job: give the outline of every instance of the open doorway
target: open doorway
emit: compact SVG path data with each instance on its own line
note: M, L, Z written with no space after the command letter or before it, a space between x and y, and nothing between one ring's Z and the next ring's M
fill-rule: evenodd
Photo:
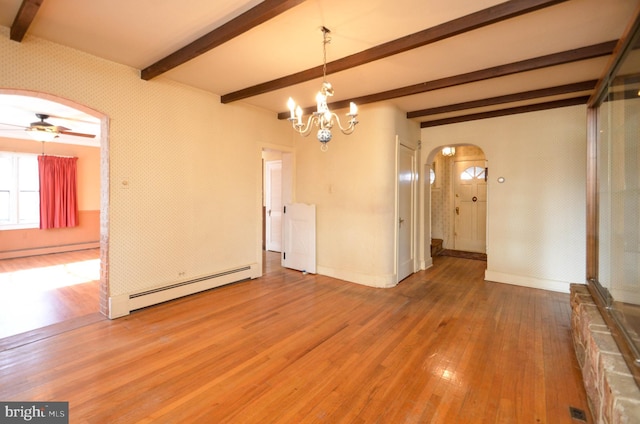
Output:
M0 251L0 297L6 304L1 306L0 321L0 338L36 332L45 333L42 327L68 325L79 318L104 319L103 294L108 292L106 279L101 277L101 257L106 254L107 240L100 235L107 232L107 223L101 223L102 213L108 205L104 204L106 197L102 195L109 172L103 168L107 162L105 145L107 124L105 116L82 105L44 93L21 90L1 89L0 94L0 150L32 159L42 155L77 157L78 226L40 230L37 221L14 219L2 228L2 247ZM42 141L30 136L34 122L56 126L57 135L54 140ZM15 189L19 197L20 189ZM37 186L35 196L37 202Z
M464 145L444 148L435 155L431 168L431 233L432 237L431 250L432 256L443 255L458 256L486 260L487 190L487 161L483 151L478 146Z
M262 148L262 239L263 261L263 270L271 270L275 267L281 267L281 255L283 240L283 206L292 202L293 153L273 148Z

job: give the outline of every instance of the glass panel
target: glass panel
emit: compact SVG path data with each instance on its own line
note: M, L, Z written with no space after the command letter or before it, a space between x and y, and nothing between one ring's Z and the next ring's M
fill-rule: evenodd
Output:
M20 191L28 190L29 191L39 191L39 175L37 157L35 156L22 156L18 158L18 166L19 174L18 178Z
M484 179L485 173L485 168L479 167L475 166L477 167L470 167L464 170L461 174L460 178L461 180Z
M626 335L630 348L640 352L640 271L640 51L636 47L625 58L617 74L609 82L606 99L599 108L598 126L599 134L597 146L598 210L598 281L608 295L605 300L610 308L610 312Z
M19 194L19 201L18 222L21 224L28 224L39 223L39 191L21 191Z
M12 174L13 173L12 158L5 156L0 156L0 190L9 190L11 187L11 182L13 181Z
M0 190L0 224L6 224L10 222L11 215L10 214L10 192L7 190Z

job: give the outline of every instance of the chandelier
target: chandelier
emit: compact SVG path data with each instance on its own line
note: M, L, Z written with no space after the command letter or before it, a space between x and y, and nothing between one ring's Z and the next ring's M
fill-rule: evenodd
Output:
M308 136L314 126L318 128L317 137L321 143L321 150L325 152L328 148L327 144L332 138L331 129L335 123L344 134L348 135L354 132L355 126L358 122L356 118L358 114L356 104L350 101L350 107L348 115L349 119L347 126L343 127L336 113L330 111L327 102L328 97L333 96L334 92L332 86L326 79L326 45L331 41L327 34L331 31L323 26L321 29L323 33L323 82L321 88L316 97L317 110L310 115L305 125L302 120L303 111L301 107L290 97L287 103L290 113L289 121L291 121L294 129L303 136Z

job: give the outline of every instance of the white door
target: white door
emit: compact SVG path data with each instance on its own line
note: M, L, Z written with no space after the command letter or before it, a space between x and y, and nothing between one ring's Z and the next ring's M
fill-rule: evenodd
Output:
M454 249L464 251L486 253L486 204L487 198L486 165L485 161L460 161L455 164L454 170L455 174L455 186L454 190L455 202L454 239Z
M283 245L281 265L285 267L316 274L316 209L315 205L298 204L288 204L284 206L283 225Z
M414 239L415 217L415 194L416 190L415 186L416 164L415 152L404 145L398 144L398 173L397 178L398 202L397 209L398 213L397 232L397 283L415 272L415 247Z
M278 160L274 161L267 161L265 164L265 207L266 211L265 224L265 244L266 250L280 252L282 243L282 210L283 206L282 197L282 161Z

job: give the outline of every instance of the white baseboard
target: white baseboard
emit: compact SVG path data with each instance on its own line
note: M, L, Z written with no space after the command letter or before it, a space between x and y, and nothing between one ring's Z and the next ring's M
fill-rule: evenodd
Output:
M396 275L392 274L380 276L381 275L372 275L343 270L341 270L319 266L317 268L317 273L323 275L342 280L371 287L384 288L388 288L396 286Z
M109 311L108 316L112 319L127 315L132 311L203 291L244 280L253 279L255 275L260 275L260 271L257 263L219 272L186 281L181 281L169 284L165 287L160 287L137 293L127 294L115 296L109 298Z
M543 279L532 277L517 275L486 270L485 273L485 280L494 282L503 283L533 288L565 293L570 293L570 286L571 282L566 282L554 280Z

